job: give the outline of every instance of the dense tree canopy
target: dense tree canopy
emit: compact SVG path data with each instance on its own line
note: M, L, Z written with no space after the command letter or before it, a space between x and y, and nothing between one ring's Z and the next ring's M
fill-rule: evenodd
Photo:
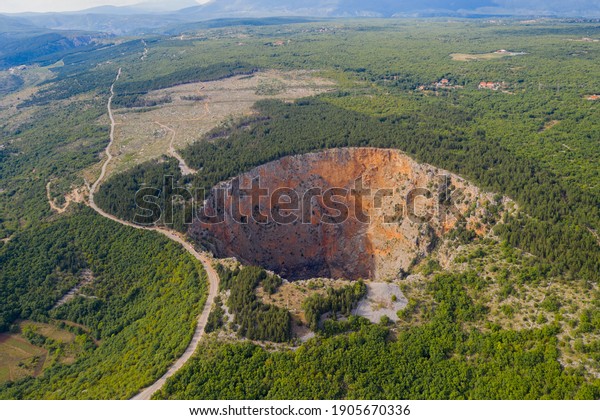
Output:
M197 316L202 309L206 294L206 279L202 266L183 248L157 233L137 231L104 219L88 209L81 209L79 214L48 225L41 225L18 236L0 251L0 304L4 329L18 317L46 321L49 317L80 324L100 343L69 366L58 364L46 370L42 376L0 386L0 398L59 398L66 399L127 398L162 375L170 364L185 350L193 332ZM65 291L81 280L77 275L82 266L88 268L95 277L85 297L79 297L55 309L51 309Z
M430 287L435 297L436 307L425 324L400 332L395 338L384 326L365 324L356 332L311 340L295 351L269 352L258 346L247 343L226 344L215 342L206 342L191 362L175 375L155 397L174 399L339 399L531 399L600 398L600 380L590 384L583 379L583 372L563 368L557 360L557 327L550 325L539 329L519 331L501 330L484 333L466 328L466 323L486 310L474 304L466 293L466 288L479 280L471 274L458 275L442 274L436 277Z

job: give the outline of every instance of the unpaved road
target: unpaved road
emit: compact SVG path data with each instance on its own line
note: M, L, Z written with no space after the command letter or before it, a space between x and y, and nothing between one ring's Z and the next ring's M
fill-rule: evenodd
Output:
M115 121L112 110L112 103L114 96L114 87L119 78L121 74L121 68L119 68L117 75L115 80L111 86L110 91L110 96L107 105L108 114L110 119L111 124L110 129L110 141L105 151L107 159L102 166L100 175L96 181L90 188L90 204L92 208L107 218L104 214L100 213L99 208L96 207L94 201L94 195L97 189L97 188L104 179L106 174L107 167L110 162L113 158L110 150L114 142L115 125ZM118 219L114 218L112 219L120 222Z
M171 133L171 139L169 143L169 154L173 157L178 160L179 164L179 168L184 176L197 173L196 171L190 168L179 153L175 150L174 146L174 142L176 135L176 131L173 129L157 121L155 123L167 131Z
M67 196L65 204L61 207L55 204L55 203L51 196L51 190L50 192L51 185L51 181L49 181L46 185L46 194L49 205L52 210L60 214L64 213L67 209L70 203L70 200Z
M112 215L107 213L96 205L94 199L94 194L106 175L106 169L113 157L110 150L114 142L115 124L112 109L112 102L114 95L114 86L121 74L121 69L119 69L117 76L110 90L111 94L109 98L107 107L109 116L111 122L110 135L110 141L105 151L107 156L107 159L102 167L101 173L99 177L90 189L89 206L102 216L116 222L136 229L159 232L182 246L199 261L201 262L207 274L209 285L209 290L205 305L197 320L197 325L190 343L184 352L167 371L164 375L148 387L131 399L140 400L147 400L157 391L163 386L167 379L177 372L191 357L195 352L198 345L204 333L204 329L214 300L218 293L219 276L212 266L209 257L205 254L199 253L181 234L164 228L140 226L120 219Z

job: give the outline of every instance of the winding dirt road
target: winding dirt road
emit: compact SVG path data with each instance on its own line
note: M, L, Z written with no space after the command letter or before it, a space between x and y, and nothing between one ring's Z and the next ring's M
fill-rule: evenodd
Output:
M94 184L91 186L89 199L91 207L98 212L104 216L108 217L99 211L100 209L95 206L94 199L94 195L98 187L105 177L108 165L113 158L110 150L114 142L115 125L116 125L113 114L112 109L112 103L114 96L114 87L116 83L119 79L121 74L121 68L119 68L117 75L115 80L111 86L110 91L110 96L107 105L108 114L110 119L111 124L110 129L110 141L105 151L107 159L102 166L100 175ZM119 219L115 221L121 222Z
M114 87L121 74L121 68L111 88L107 108L111 123L110 134L110 141L106 149L107 160L103 164L100 176L90 188L89 206L102 216L116 222L136 229L159 232L182 246L202 264L207 274L209 285L208 295L203 309L197 320L197 325L190 343L184 352L167 371L163 376L131 399L138 400L147 400L164 385L167 379L177 372L191 357L195 352L204 333L204 329L214 300L218 293L219 278L217 273L212 266L210 259L206 254L200 253L179 233L164 228L140 226L120 219L106 212L97 206L94 200L94 195L106 175L106 169L113 157L110 151L114 141L115 122L112 110L112 102L114 95Z
M51 209L59 214L60 214L64 213L67 209L70 203L70 200L67 196L66 201L66 202L62 207L57 205L54 201L51 196L51 182L53 181L49 181L46 185L46 194L48 203Z
M165 130L171 133L171 139L169 145L169 154L173 157L178 160L179 164L179 168L184 176L197 173L196 171L190 168L186 163L182 157L175 149L174 145L174 141L176 136L176 131L173 129L157 121L154 122Z

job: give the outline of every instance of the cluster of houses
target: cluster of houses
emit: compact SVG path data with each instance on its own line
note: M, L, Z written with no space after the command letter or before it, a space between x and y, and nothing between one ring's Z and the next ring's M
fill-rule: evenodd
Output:
M463 88L463 86L453 84L450 80L446 78L445 78L440 79L440 80L429 85L423 85L419 86L417 90L422 91L428 90L447 89L456 89Z
M417 88L418 91L434 90L441 89L453 89L462 88L465 86L453 84L448 78L443 78L429 85L422 85ZM504 82L483 81L478 84L478 89L484 89L495 90L506 89L508 85Z
M419 91L436 91L440 89L455 89L462 88L465 86L453 84L448 78L443 78L439 80L428 85L421 85L416 89ZM508 88L508 84L504 82L492 81L481 81L478 85L478 89L484 89L496 91L500 90L505 93L512 93L505 90ZM584 98L590 101L595 101L600 100L600 94L591 94Z
M479 83L478 88L479 89L485 89L496 90L503 89L507 87L505 83L503 82L483 81Z

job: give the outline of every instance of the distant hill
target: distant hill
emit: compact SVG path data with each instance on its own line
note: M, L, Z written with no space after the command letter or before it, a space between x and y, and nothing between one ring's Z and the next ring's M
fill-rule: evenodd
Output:
M95 33L89 33L78 31L56 31L36 26L26 19L9 17L0 15L0 70L24 64L38 63L47 64L57 60L56 54L64 53L70 50L88 46L95 43L100 35Z
M496 2L492 0L378 0L371 1L357 0L305 0L301 2L289 2L273 0L215 0L207 4L186 9L180 12L187 16L204 17L208 16L212 17L283 16L345 17L392 17L398 15L410 14L447 13L472 12L477 9L496 6Z
M117 15L136 14L157 13L161 13L180 10L189 7L196 6L199 4L194 0L171 0L167 2L163 0L155 0L153 1L146 1L138 4L127 6L102 6L86 9L82 12L89 14L110 14Z
M340 17L385 17L408 16L460 16L509 15L532 15L581 16L600 17L600 3L596 0L563 1L559 0L521 0L517 2L513 0L353 0L314 0L292 1L262 0L214 0L206 4L192 7L182 11L187 18L248 17L283 16Z
M87 13L51 13L20 15L30 22L40 27L59 30L80 30L110 33L116 35L137 34L141 34L149 32L161 32L156 29L169 25L188 22L189 20L175 15L154 13L140 14L125 13L119 14Z
M35 30L41 28L36 28L33 24L25 19L21 18L5 16L6 15L0 15L0 33L16 33L30 31Z
M591 17L600 16L600 5L597 0L579 0L575 2L556 0L522 0L518 2L511 0L308 0L299 1L271 0L213 0L205 4L200 5L193 0L176 0L169 2L154 0L131 6L103 6L78 12L62 13L30 13L16 15L21 19L35 26L56 30L80 30L104 32L118 35L156 33L164 33L171 30L178 25L217 19L281 17L301 17L322 18L345 17L380 17L384 18L409 16L413 17L442 16L469 17L501 15L587 16Z

